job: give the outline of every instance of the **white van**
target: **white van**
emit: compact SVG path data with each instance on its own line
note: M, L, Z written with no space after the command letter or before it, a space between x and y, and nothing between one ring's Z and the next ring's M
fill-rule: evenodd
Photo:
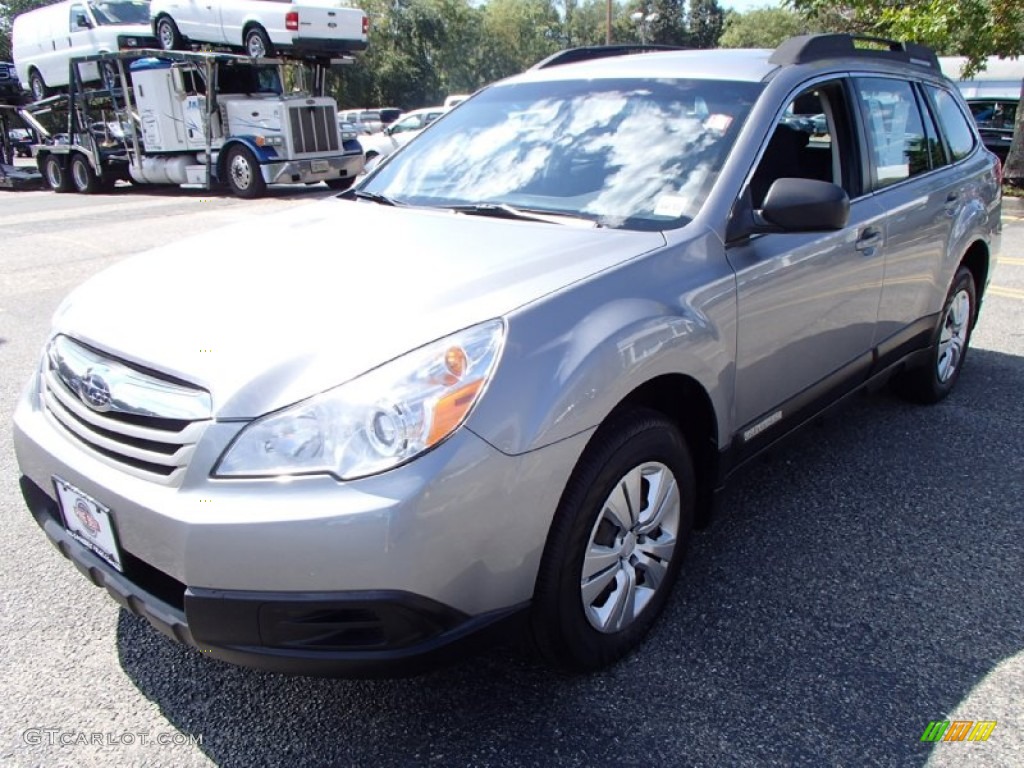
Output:
M149 21L149 0L63 0L14 17L12 33L13 56L19 79L36 100L44 98L54 89L69 85L69 59L74 57L134 48L157 47ZM99 79L98 69L93 64L82 71L90 79Z

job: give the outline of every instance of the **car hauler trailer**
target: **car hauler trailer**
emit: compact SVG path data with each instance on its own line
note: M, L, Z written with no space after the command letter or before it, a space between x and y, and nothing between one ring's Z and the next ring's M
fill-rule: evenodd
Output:
M12 130L21 125L21 121L16 117L20 111L16 105L0 103L0 189L11 189L18 190L39 189L44 186L42 176L35 168L14 164L15 148L11 136Z
M37 146L35 152L39 168L54 192L99 192L121 179L138 184L197 185L208 189L225 183L238 197L261 197L269 183L309 184L324 181L333 189L345 189L351 185L363 167L362 151L354 136L346 140L338 131L335 100L320 95L327 63L319 59L313 65L313 92L284 93L282 61L227 54L147 50L93 55L72 59L69 94L37 102L26 109L31 114L66 109L67 139ZM87 64L99 64L117 72L101 88L85 90L80 70Z

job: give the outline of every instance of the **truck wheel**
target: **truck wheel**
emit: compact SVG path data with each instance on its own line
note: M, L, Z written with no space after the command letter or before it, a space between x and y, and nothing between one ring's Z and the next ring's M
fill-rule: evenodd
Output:
M266 190L266 183L262 176L258 162L252 152L244 146L236 145L229 150L226 165L228 183L233 193L241 198L252 199L262 196Z
M355 176L346 178L327 179L325 182L330 189L337 191L343 191L349 189L353 184L355 180Z
M634 407L613 417L602 427L583 454L566 487L552 523L538 575L530 621L531 636L537 649L551 663L574 670L592 670L615 662L639 644L664 607L679 569L692 527L695 502L695 476L689 449L679 429L660 412Z
M99 191L101 186L97 177L87 158L83 155L79 153L75 153L72 157L70 163L70 175L72 184L77 192L85 194L93 194Z
M169 16L163 15L158 18L156 25L156 35L163 50L180 50L184 49L184 41L176 24Z
M37 70L33 69L30 73L29 78L30 89L33 100L38 101L50 96L50 90L46 85L42 75Z
M906 399L925 404L934 404L946 397L954 388L964 364L977 311L975 280L970 270L961 266L954 277L939 317L938 325L933 335L931 350L925 365L901 373L893 382L894 390Z
M259 26L252 26L246 31L244 39L244 47L247 54L252 57L257 58L264 58L274 56L275 52L272 44L265 30Z
M72 188L70 180L61 156L48 154L42 162L42 166L41 170L43 175L51 189L57 193L63 193L71 191Z

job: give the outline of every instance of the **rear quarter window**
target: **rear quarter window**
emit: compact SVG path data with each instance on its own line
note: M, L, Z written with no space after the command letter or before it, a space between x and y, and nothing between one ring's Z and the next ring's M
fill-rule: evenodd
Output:
M971 124L971 118L964 114L954 96L946 90L932 86L926 86L926 90L934 108L940 129L944 136L953 161L958 161L969 155L975 145L975 134Z

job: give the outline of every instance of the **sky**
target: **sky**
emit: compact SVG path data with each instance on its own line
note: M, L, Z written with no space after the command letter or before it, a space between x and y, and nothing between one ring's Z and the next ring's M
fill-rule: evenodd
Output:
M742 13L755 8L770 7L775 7L779 5L779 0L719 0L719 4L725 9L732 9Z

